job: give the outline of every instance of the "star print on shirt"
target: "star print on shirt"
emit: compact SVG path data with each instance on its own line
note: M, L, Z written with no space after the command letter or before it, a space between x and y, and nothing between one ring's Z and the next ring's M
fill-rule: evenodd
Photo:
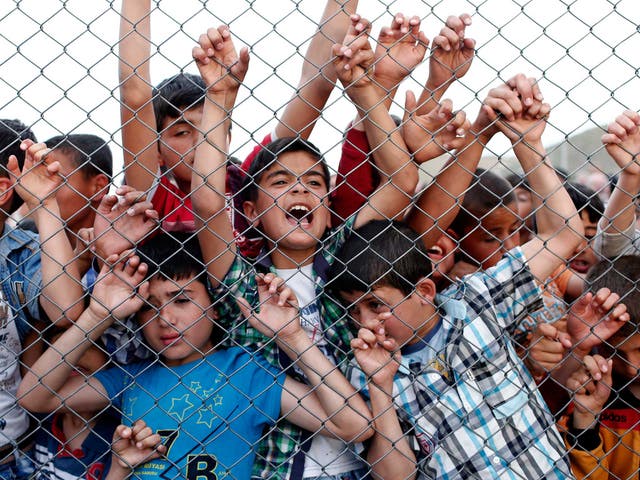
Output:
M189 394L185 393L182 397L176 398L177 397L172 398L171 402L171 406L168 412L169 415L177 418L180 422L184 421L184 418L188 410L192 409L195 405L189 401Z
M134 421L134 406L138 400L137 396L134 397L130 397L127 403L125 412L124 410L123 413L123 417L127 419L129 422L133 423Z

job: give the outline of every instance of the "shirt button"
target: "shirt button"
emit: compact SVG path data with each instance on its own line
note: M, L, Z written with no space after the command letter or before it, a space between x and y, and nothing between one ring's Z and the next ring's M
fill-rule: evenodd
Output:
M499 457L494 457L493 459L493 463L497 465L501 463L501 461Z

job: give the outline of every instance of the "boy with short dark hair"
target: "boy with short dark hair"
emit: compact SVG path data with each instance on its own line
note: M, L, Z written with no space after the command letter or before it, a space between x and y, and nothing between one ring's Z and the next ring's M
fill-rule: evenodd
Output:
M571 476L562 441L554 425L554 421L525 366L518 357L508 333L524 315L540 307L540 283L572 253L581 239L581 224L565 190L546 158L540 138L545 122L534 112L548 109L535 98L530 111L516 91L504 93L509 102L499 102L491 95L484 107L497 128L507 134L536 194L545 200L539 213L539 237L509 251L493 268L470 275L439 294L430 276L431 266L419 234L401 225L378 221L354 232L339 252L330 272L331 288L347 307L360 332L352 343L360 368L352 368L352 383L359 388L369 388L375 432L367 457L375 477L388 478L401 468L406 476L417 474L418 478L566 478ZM399 437L398 419L391 416L393 402L407 437ZM391 354L399 346L402 358Z
M226 143L224 123L229 114L227 99L235 96L248 66L248 52L245 48L237 54L226 27L210 29L193 52L208 89L201 128L206 133L205 141L198 146L194 167L192 195L201 244L212 284L223 297L219 314L228 322L231 341L241 345L263 345L268 361L280 366L281 352L265 342L264 336L246 324L235 305L234 295L246 297L250 304L257 305L255 272L276 272L295 292L302 309L301 322L306 332L337 365L348 352L349 330L342 324L339 306L323 294L324 274L336 250L349 234L352 227L370 219L397 215L408 205L417 181L417 169L411 161L401 136L382 102L382 95L370 80L369 69L373 55L367 37L368 23L356 16L344 45L334 45L335 66L347 91L365 119L367 134L379 167L387 178L356 217L350 219L339 230L329 231L330 213L328 206L329 181L327 167L316 148L299 138L284 138L263 148L254 160L252 185L244 185L249 191L243 202L245 216L265 237L266 250L253 262L236 252L232 227L226 211L225 192ZM278 475L287 478L335 476L358 479L366 475L366 467L341 440L326 442L315 434L281 423L260 451L265 457L254 469L254 476ZM347 46L353 46L353 59L343 56ZM361 21L367 27L360 33Z
M49 139L44 143L52 150L48 157L60 163L61 169L59 173L63 176L65 181L56 193L56 198L61 210L60 214L70 235L71 242L75 245L80 228L93 228L96 210L103 196L107 194L111 181L113 166L112 154L106 142L99 137L89 134L71 134L56 136Z
M25 376L19 391L20 403L33 412L75 412L100 411L110 406L117 408L126 424L142 419L151 430L164 438L166 455L137 467L134 474L142 478L198 478L249 478L255 455L255 445L262 436L264 428L283 416L303 428L346 441L362 441L370 436L370 416L363 400L309 339L296 320L299 313L295 297L274 274L261 276L256 280L261 304L260 313L254 312L246 301L238 299L240 307L254 327L273 340L306 374L310 385L303 385L267 363L260 354L241 348L218 349L219 338L213 304L196 241L158 236L141 246L140 257L126 253L109 257L94 288L90 304L77 321L42 355ZM103 370L87 377L70 377L79 359L109 325L136 312L148 348L157 355L151 360Z
M604 260L593 266L586 277L591 299L609 292L608 298L613 299L600 310L593 310L569 319L570 323L594 325L593 329L586 331L581 343L595 346L595 350L582 358L582 364L568 377L566 388L573 393L574 410L569 419L566 439L573 472L577 478L632 478L640 467L640 458L633 450L639 439L637 428L638 408L640 404L640 383L637 375L640 365L638 320L640 316L640 292L637 287L637 279L640 275L640 256L623 256L612 261ZM597 325L611 325L606 333Z

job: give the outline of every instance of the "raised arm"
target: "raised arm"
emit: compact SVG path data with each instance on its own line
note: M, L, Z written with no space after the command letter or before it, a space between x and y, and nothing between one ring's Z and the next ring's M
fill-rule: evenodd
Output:
M603 233L596 238L596 247L602 255L609 257L621 254L631 243L635 234L635 200L640 192L640 164L638 158L640 151L640 115L636 112L627 110L608 126L608 131L601 139L607 151L621 170L618 181L606 207L603 217L600 221L599 228ZM614 245L606 236L619 234L621 245ZM631 228L631 234L627 233Z
M304 373L308 382L308 386L287 378L283 391L281 412L290 421L312 432L318 431L324 435L334 436L348 442L366 440L373 432L371 428L371 414L365 402L335 365L331 363L312 341L300 325L298 304L295 295L290 288L285 286L282 279L272 274L257 277L258 292L260 300L260 313L255 313L245 299L238 299L238 304L244 315L256 329L266 336L274 338L278 346Z
M546 119L550 110L550 106L537 99L529 97L531 104L526 106L525 100L516 93L536 83L535 79L528 79L521 74L512 79L513 94L510 100L516 107L510 115L494 116L497 126L511 141L515 153L531 186L532 194L541 201L541 205L536 213L537 235L523 246L529 266L534 276L541 282L545 282L548 277L571 256L583 239L583 225L574 205L547 156L541 140L541 136L546 126Z
M331 47L335 44L341 42L345 36L350 23L350 16L356 12L358 0L327 0L326 6L316 32L311 41L305 56L297 92L288 103L276 127L276 136L280 138L300 135L304 140L309 137L334 87L337 77L332 61Z
M154 183L159 172L158 135L152 100L152 87L150 73L151 44L150 37L150 0L123 0L120 23L119 59L120 104L125 177L126 183L137 190L148 191Z
M7 167L16 182L15 188L33 215L39 231L42 278L42 285L39 298L40 304L51 321L59 326L67 326L81 314L83 309L83 291L79 269L62 220L55 194L63 179L58 173L60 166L59 161L48 163L46 156L50 151L44 143L36 144L30 140L26 140L20 145L25 152L25 162L21 173L15 156L10 157Z
M247 71L249 59L248 49L244 48L237 54L229 30L225 25L217 28L212 28L200 36L199 43L193 50L193 55L207 89L200 128L204 136L204 140L200 142L196 150L192 178L192 200L199 240L204 258L206 262L212 286L217 286L226 275L235 258L236 250L232 225L226 209L226 199L225 195L227 154L227 129L225 124L231 112L227 109L230 102L233 106L240 85Z
M384 97L372 82L371 71L373 55L368 38L369 24L362 33L355 26L351 27L342 45L334 45L333 50L336 57L334 61L339 78L343 85L346 93L354 103L363 121L367 138L374 160L382 178L380 187L370 196L368 204L360 211L355 226L366 224L370 220L380 218L393 218L400 214L409 204L417 183L418 175L416 165L412 162L403 138L384 104Z
M61 409L71 412L96 412L109 405L110 400L100 382L83 376L73 376L74 367L87 349L93 344L116 318L124 319L139 309L148 294L148 283L141 284L146 274L146 264L141 264L138 257L125 255L112 267L106 263L95 285L90 304L77 321L47 349L26 374L18 390L18 401L25 408L33 412L49 413ZM115 254L108 260L112 263L119 260Z
M475 40L465 37L467 27L471 25L471 18L467 13L459 16L449 16L439 34L433 40L429 66L429 75L427 81L418 101L418 114L423 115L436 108L448 88L458 79L462 78L469 71L475 52Z
M495 112L509 118L522 111L522 101L532 105L535 97L541 98L537 85L531 85L527 82L518 82L515 77L506 83L491 90L484 102L477 117L472 126L464 131L464 138L455 138L464 142L458 153L451 158L438 174L435 179L419 197L407 220L413 229L423 234L423 243L430 249L455 218L459 211L464 195L472 180L484 149L490 140L498 131ZM420 131L406 130L404 135L420 135ZM430 117L443 107L439 107L421 118ZM414 139L406 143L417 143Z

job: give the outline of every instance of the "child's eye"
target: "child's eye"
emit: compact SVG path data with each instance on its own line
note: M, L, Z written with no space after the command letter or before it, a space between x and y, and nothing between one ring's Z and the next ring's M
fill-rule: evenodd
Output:
M190 302L190 299L182 297L179 297L174 300L174 303L179 304L185 304Z

